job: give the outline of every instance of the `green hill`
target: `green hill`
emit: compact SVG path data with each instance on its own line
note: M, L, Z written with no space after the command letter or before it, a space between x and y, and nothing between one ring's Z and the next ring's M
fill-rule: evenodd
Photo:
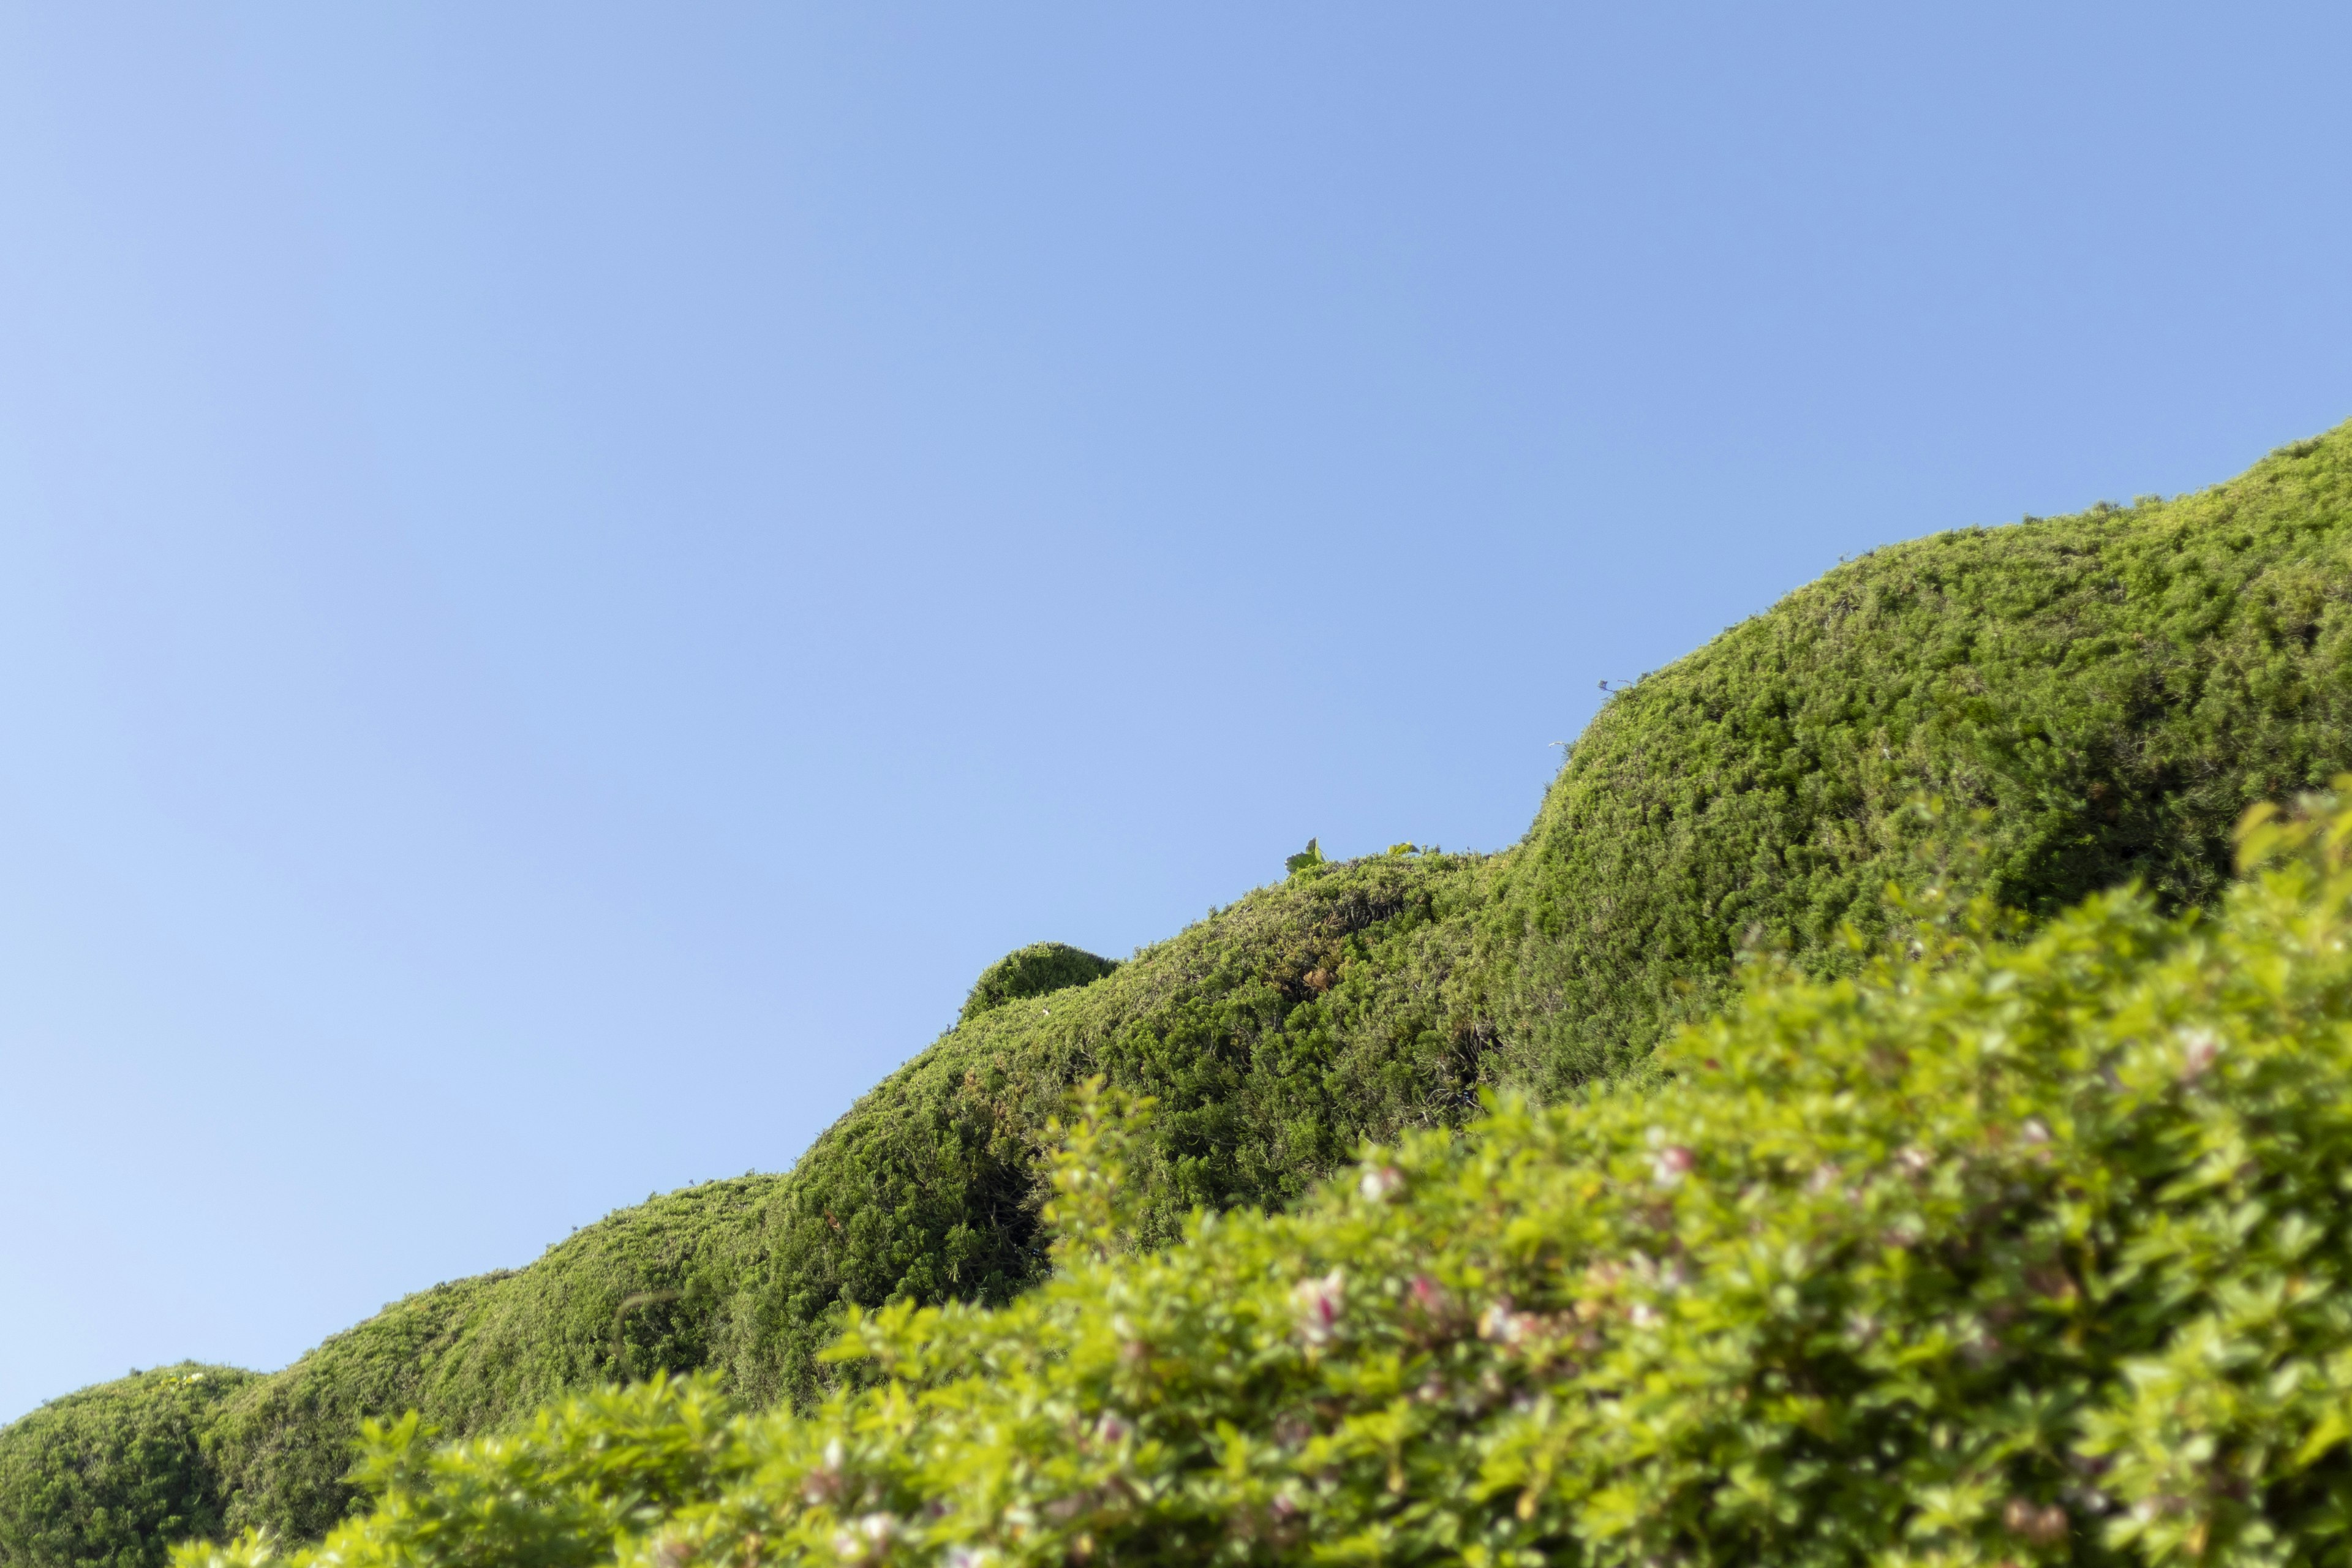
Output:
M342 1478L361 1416L414 1407L452 1433L507 1425L560 1393L623 1375L708 1370L751 1405L814 1396L835 1373L816 1358L845 1307L958 1299L999 1304L1043 1276L1039 1132L1070 1083L1097 1072L1161 1104L1133 1161L1134 1212L1147 1241L1173 1238L1191 1207L1289 1206L1369 1140L1462 1124L1486 1087L1551 1096L1580 1081L1637 1068L1673 1026L1723 1006L1743 947L1769 949L1819 977L1857 965L1840 926L1882 931L1881 888L1934 867L1963 832L1984 840L1984 890L2037 917L2135 877L2167 908L2211 900L2227 880L2229 826L2247 804L2315 784L2352 764L2352 426L2341 427L2197 496L1916 540L1846 564L1614 699L1574 746L1525 840L1492 856L1392 855L1308 866L1114 967L1070 949L1024 949L983 975L957 1026L855 1104L786 1174L713 1184L614 1215L522 1268L413 1296L221 1402L193 1469L228 1520L315 1538L354 1501ZM0 1433L0 1544L47 1505L5 1480L47 1430L36 1415ZM1948 803L1940 820L1909 808L1924 791ZM0 1563L96 1561L71 1553L0 1557ZM146 1487L146 1471L125 1460L119 1485Z
M2324 797L2313 811L2249 822L2250 867L2217 909L2163 916L2144 888L2096 895L2012 945L1990 905L1917 897L1904 955L1826 984L1764 973L1729 1016L1681 1033L1657 1081L1606 1083L1540 1112L1509 1100L1466 1130L1413 1135L1285 1215L1203 1215L1169 1248L1132 1253L1122 1171L1141 1107L1087 1104L1054 1153L1055 1274L1007 1307L898 1305L853 1321L837 1352L867 1373L805 1414L735 1415L709 1379L655 1380L562 1401L518 1431L436 1447L409 1420L373 1431L362 1469L377 1504L286 1568L592 1568L595 1564L1181 1565L1207 1563L1542 1565L2213 1564L2341 1563L2352 1460L2352 812ZM176 1568L265 1568L278 1554L255 1538L184 1550Z

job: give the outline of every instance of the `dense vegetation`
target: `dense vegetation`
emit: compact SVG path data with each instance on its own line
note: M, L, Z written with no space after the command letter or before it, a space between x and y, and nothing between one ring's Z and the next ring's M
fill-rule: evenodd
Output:
M1989 889L2002 903L2044 916L2095 890L2138 877L2168 906L2210 900L2226 879L2228 831L2244 805L2319 784L2352 755L2352 426L2280 452L2235 481L2195 496L1995 530L1966 530L1883 550L1832 573L1622 696L1581 736L1515 863L1494 942L1493 1021L1512 1058L1502 1076L1550 1089L1647 1050L1664 1020L1704 1015L1720 1003L1738 945L1759 942L1822 972L1846 962L1834 934L1843 921L1876 924L1878 889L1907 861L1903 806L1923 791L1991 812Z
M1032 944L1014 951L985 970L973 985L961 1011L958 1024L968 1024L979 1015L1012 1002L1089 984L1117 969L1118 963L1067 944L1049 942Z
M53 1401L10 1427L0 1451L0 1563L89 1563L104 1568L142 1568L159 1560L162 1547L173 1540L220 1533L227 1518L220 1473L208 1450L222 1401L253 1380L253 1373L232 1368L184 1363L148 1372Z
M1546 1101L1640 1065L1672 1029L1726 1005L1742 949L1767 951L1817 979L1855 971L1841 926L1883 931L1878 889L1931 874L1964 830L1984 837L1978 888L2038 917L2136 877L2163 910L2210 902L2227 880L2227 828L2246 804L2315 784L2352 762L2352 426L2278 453L2233 482L2191 497L1914 541L1843 566L1614 699L1578 742L1522 843L1493 856L1391 853L1348 862L1297 856L1288 877L1117 966L1053 943L1011 955L982 977L957 1026L859 1101L783 1176L742 1178L660 1198L578 1232L528 1268L413 1296L224 1402L204 1448L229 1521L315 1539L355 1501L343 1475L361 1418L413 1408L452 1434L499 1428L558 1395L615 1377L708 1371L747 1407L821 1398L841 1373L819 1356L848 1309L896 1301L1005 1303L1045 1274L1039 1137L1069 1085L1095 1074L1160 1104L1131 1155L1132 1223L1147 1246L1172 1239L1192 1207L1290 1206L1366 1142L1463 1123L1486 1090L1525 1090ZM30 1420L0 1432L0 1456L48 1441ZM1923 792L1949 804L1940 817L1909 808Z
M1759 986L1731 1017L1683 1034L1658 1085L1610 1084L1539 1112L1514 1100L1460 1137L1416 1133L1286 1215L1202 1214L1166 1252L1122 1256L1121 1126L1081 1123L1057 1164L1060 1274L1007 1308L895 1306L853 1320L839 1351L873 1373L810 1412L734 1416L711 1382L652 1383L570 1401L520 1431L435 1450L413 1416L373 1432L363 1471L378 1502L292 1568L586 1568L590 1564L1013 1564L1365 1562L1511 1565L2340 1562L2352 1516L2352 810L2327 813L2255 822L2249 858L2270 864L2211 915L2165 916L2144 889L2096 896L2019 949L1921 923L1916 959L1873 963L1861 978ZM179 1568L260 1568L267 1546L185 1549Z

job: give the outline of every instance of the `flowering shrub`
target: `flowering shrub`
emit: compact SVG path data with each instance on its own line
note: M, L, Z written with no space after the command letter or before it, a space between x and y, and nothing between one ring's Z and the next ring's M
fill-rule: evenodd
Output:
M896 1308L856 1318L835 1352L866 1376L810 1413L731 1414L708 1382L661 1380L562 1405L518 1434L433 1448L413 1420L373 1432L362 1475L379 1502L296 1560L304 1568L813 1563L982 1565L1296 1561L1503 1563L2276 1563L2347 1559L2352 1479L2352 809L2253 816L2241 839L2249 874L2211 916L2165 917L2137 890L2095 897L2016 948L1956 935L1849 982L1759 986L1729 1019L1681 1036L1654 1087L1605 1089L1547 1111L1505 1102L1462 1137L1436 1132L1379 1150L1292 1215L1202 1215L1164 1252L1120 1248L1120 1128L1082 1120L1064 1155L1055 1213L1076 1232L1053 1280L1003 1308ZM268 1543L182 1551L178 1568L251 1568Z

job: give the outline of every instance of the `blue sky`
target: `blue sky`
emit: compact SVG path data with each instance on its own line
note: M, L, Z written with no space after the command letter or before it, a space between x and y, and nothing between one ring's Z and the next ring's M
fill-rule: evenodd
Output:
M1333 852L1511 843L1606 679L1657 668L1853 552L1936 530L2201 486L2352 414L2351 19L2340 8L1134 6L47 5L0 5L0 1419L80 1384L189 1355L271 1368L408 1289L505 1265L647 1192L789 1162L858 1092L936 1035L986 962L1039 938L1120 954L1271 879L1311 834Z

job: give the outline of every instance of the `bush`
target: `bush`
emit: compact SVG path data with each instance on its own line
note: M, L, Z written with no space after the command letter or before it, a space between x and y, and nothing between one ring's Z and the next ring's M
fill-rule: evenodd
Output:
M1494 1077L1546 1094L1640 1060L1666 1031L1725 1005L1742 947L1778 951L1817 977L1852 970L1841 927L1881 930L1880 889L1920 857L1902 808L1923 793L1949 802L1955 826L1990 811L1983 891L2040 919L2135 878L2168 910L2210 901L2230 879L2230 829L2247 805L2318 787L2352 763L2352 426L2344 426L2203 493L2004 527L1955 531L1868 552L1616 695L1576 742L1482 927L1478 1002L1499 1044Z
M625 1374L710 1370L744 1405L821 1399L832 1380L819 1355L849 1310L897 1301L1003 1303L1046 1271L1038 1139L1068 1086L1094 1075L1160 1103L1129 1172L1135 1233L1149 1246L1174 1237L1191 1209L1293 1205L1366 1141L1461 1125L1492 1089L1555 1100L1645 1064L1662 1037L1730 1004L1742 949L1771 952L1816 979L1859 973L1845 925L1882 939L1881 888L1948 855L1958 826L1991 813L1978 890L2039 917L2135 876L2161 912L2210 902L2229 877L2228 826L2248 804L2316 784L2352 763L2352 425L2194 497L1913 541L1843 566L1613 699L1576 742L1526 840L1494 856L1392 855L1304 866L1080 987L981 1007L859 1100L784 1175L746 1178L662 1197L585 1228L527 1268L420 1293L328 1342L236 1399L219 1434L232 1521L314 1538L358 1500L341 1479L362 1417L414 1408L451 1434L499 1429L558 1394ZM1941 827L1903 808L1924 791L1953 803ZM6 1428L0 1452L35 1439Z
M1006 1003L1091 984L1116 970L1118 963L1061 942L1040 942L1015 950L987 968L975 983L961 1010L958 1022L961 1024Z
M1061 1273L1006 1308L896 1306L855 1319L838 1349L876 1380L803 1414L733 1415L706 1381L659 1382L567 1402L522 1432L435 1449L415 1419L373 1430L364 1473L379 1501L296 1566L514 1564L1198 1563L1205 1560L1511 1563L2271 1563L2345 1558L2352 1443L2352 809L2294 816L2253 815L2242 847L2256 872L2210 914L2166 914L2145 889L2096 896L2017 948L1955 931L1948 889L1915 900L1914 958L1872 961L1853 979L1759 984L1730 1018L1682 1034L1655 1088L1601 1087L1546 1111L1504 1103L1467 1133L1412 1136L1287 1215L1199 1214L1167 1251L1122 1255L1118 1168L1150 1129L1082 1124L1060 1163ZM179 1568L257 1563L266 1545L186 1550Z
M173 1542L221 1531L226 1521L224 1489L205 1439L219 1404L254 1375L233 1368L184 1363L144 1373L52 1401L11 1426L16 1440L0 1448L0 1563L35 1568L160 1568Z

